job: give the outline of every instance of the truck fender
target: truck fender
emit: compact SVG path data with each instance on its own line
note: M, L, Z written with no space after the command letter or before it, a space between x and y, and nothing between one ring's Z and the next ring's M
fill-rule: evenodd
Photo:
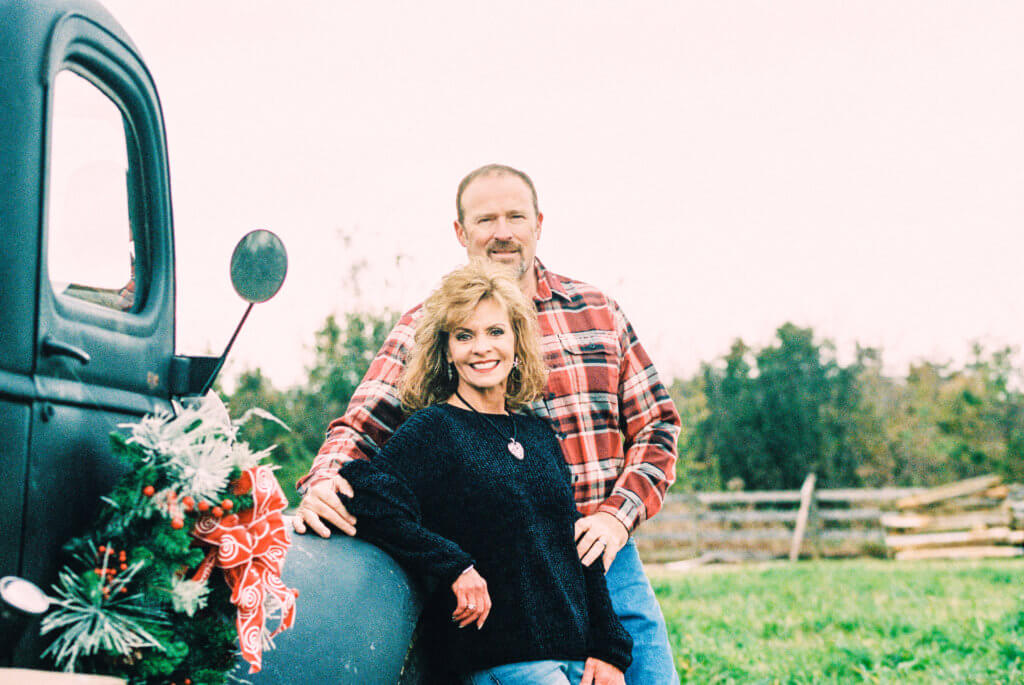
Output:
M409 683L416 668L410 647L422 607L423 589L386 553L365 541L337 533L326 539L313 534L293 534L282 575L284 584L299 591L294 626L274 638L275 649L264 651L262 669L259 673L248 675L248 664L239 659L234 670L235 675L256 685L289 684L297 682L350 684L355 685ZM408 656L409 666L403 675Z

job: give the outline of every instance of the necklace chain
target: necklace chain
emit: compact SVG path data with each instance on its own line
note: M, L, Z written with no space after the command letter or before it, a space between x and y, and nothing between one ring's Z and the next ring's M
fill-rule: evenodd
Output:
M524 457L524 451L521 443L517 442L517 431L514 413L506 408L512 425L512 436L508 438L507 450L517 459L522 460ZM477 409L464 398L456 390L454 394L464 404L478 416L484 419L491 428L502 438L506 439L505 435L491 419L485 414Z

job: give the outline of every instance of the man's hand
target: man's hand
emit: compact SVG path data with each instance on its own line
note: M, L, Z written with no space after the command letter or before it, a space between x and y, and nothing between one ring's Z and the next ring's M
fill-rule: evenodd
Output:
M302 534L307 533L307 526L324 538L330 537L330 531L323 520L332 524L347 535L355 535L356 518L349 513L342 503L338 492L352 498L354 494L349 482L340 476L335 476L329 480L318 483L310 488L300 503L293 524L295 532Z
M457 606L452 616L452 620L459 623L459 627L463 628L475 622L478 630L482 627L489 614L492 604L487 588L487 583L473 567L458 577L452 585L452 589L457 599Z
M591 657L586 660L583 677L581 681L580 685L625 685L624 673L614 666L598 659Z
M609 569L617 554L628 541L628 530L617 518L606 512L599 512L579 519L575 522L575 538L577 542L577 550L584 566L590 566L599 556L603 557L605 572Z

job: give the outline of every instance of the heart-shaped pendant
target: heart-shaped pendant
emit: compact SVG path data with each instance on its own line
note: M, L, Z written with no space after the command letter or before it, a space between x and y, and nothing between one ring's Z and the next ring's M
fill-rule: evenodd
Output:
M518 460L524 460L524 449L522 445L518 441L511 439L507 446L509 452Z

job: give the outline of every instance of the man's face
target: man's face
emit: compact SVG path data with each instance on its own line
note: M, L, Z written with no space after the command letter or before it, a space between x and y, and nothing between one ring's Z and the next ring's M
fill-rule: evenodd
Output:
M529 188L519 177L509 174L489 174L473 180L465 189L462 196L463 223L455 222L455 230L460 243L465 247L470 258L481 257L512 266L521 280L531 274L542 223L543 215L535 212Z

